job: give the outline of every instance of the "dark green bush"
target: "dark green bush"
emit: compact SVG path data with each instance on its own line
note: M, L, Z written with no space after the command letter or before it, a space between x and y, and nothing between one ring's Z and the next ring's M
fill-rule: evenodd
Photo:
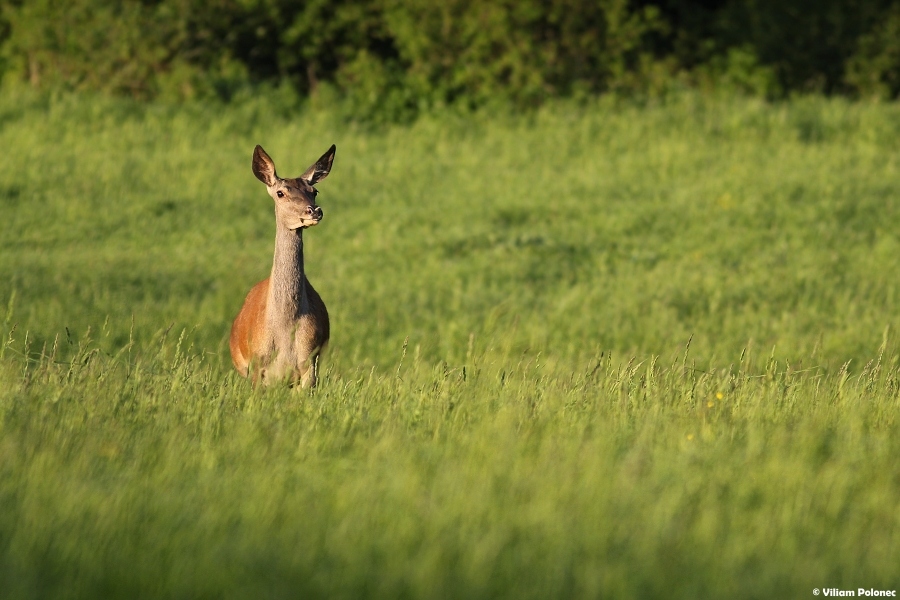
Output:
M885 18L876 25L871 32L860 38L857 51L848 62L845 81L862 95L893 99L900 95L900 3L893 5L886 14Z
M2 14L8 28L3 47L6 68L5 79L25 80L35 87L99 91L145 98L160 96L190 97L223 91L246 78L246 67L230 52L229 24L233 2L226 0L203 2L196 0L174 0L156 3L119 0L29 0L25 2L7 2L2 4Z
M703 0L413 0L0 0L0 68L5 86L23 82L39 89L85 90L139 98L228 97L257 84L291 85L300 95L321 103L339 103L356 118L397 121L411 118L423 107L453 104L466 107L498 103L522 107L538 105L549 97L590 95L607 91L661 91L675 79L769 98L794 91L849 92L893 98L900 90L900 4L895 0Z
M423 0L386 0L385 18L413 88L432 95L436 101L454 101L459 99L480 104L502 99L521 104L535 104L550 96L569 94L575 89L602 91L623 82L625 74L637 66L643 46L643 38L660 25L655 8L632 9L627 0L558 0L551 2L536 0L450 0L440 3Z
M773 68L780 83L789 90L833 92L842 82L844 61L852 52L858 38L876 13L876 2L851 2L846 0L732 0L718 14L717 35L721 45L751 48L763 64Z

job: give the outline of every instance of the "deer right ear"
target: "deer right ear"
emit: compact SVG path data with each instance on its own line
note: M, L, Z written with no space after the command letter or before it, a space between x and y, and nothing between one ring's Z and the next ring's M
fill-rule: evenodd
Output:
M252 170L256 177L268 187L273 186L277 180L277 176L274 163L269 156L260 145L257 145L254 151L252 163Z

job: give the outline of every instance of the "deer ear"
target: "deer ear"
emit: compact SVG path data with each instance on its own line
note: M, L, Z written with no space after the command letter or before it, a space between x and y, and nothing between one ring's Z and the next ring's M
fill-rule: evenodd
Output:
M269 156L260 145L257 145L254 151L252 163L252 168L253 172L258 179L266 185L270 187L277 181L277 176L274 163Z
M330 172L333 162L336 150L336 146L332 145L328 151L311 166L306 171L301 177L311 185L325 178Z

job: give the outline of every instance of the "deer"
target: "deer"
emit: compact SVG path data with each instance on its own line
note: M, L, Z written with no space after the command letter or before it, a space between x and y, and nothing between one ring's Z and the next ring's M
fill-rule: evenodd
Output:
M261 146L257 145L253 153L252 172L266 187L275 204L275 220L276 224L274 257L270 276L256 284L248 293L241 309L232 324L229 343L233 365L242 376L250 378L253 384L271 385L280 382L293 387L314 388L318 378L319 358L330 337L329 316L323 300L307 279L304 268L303 245L303 231L320 223L324 213L316 203L317 190L313 186L330 174L336 149L334 144L298 178L279 178L274 162Z

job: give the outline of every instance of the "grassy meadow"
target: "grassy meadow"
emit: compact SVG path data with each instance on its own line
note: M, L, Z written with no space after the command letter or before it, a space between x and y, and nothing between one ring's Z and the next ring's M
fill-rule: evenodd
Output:
M273 93L224 105L165 105L73 96L0 95L0 451L0 598L714 598L805 598L816 588L899 588L900 578L900 106L799 97L783 103L685 94L642 106L608 99L585 105L557 103L525 116L441 114L378 130L345 123L327 110L296 109ZM332 174L318 186L325 219L304 235L307 274L329 307L333 333L318 390L254 389L232 371L226 343L230 324L252 284L269 274L274 237L272 202L249 168L255 143L267 149L282 176L296 176L334 142L338 152Z

